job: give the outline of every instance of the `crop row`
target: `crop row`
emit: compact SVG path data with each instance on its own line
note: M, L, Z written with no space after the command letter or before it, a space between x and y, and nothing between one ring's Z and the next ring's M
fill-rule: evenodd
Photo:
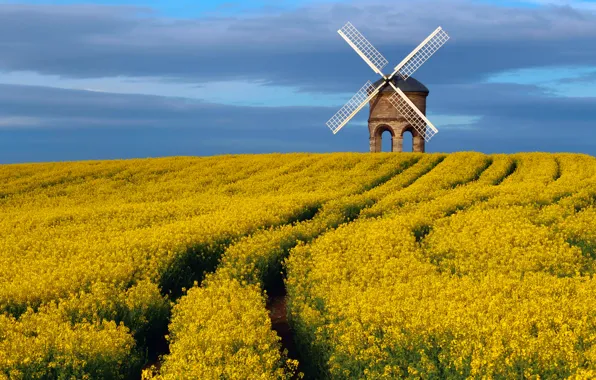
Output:
M281 349L280 339L271 328L271 323L265 306L267 293L265 289L282 285L279 281L282 262L290 249L300 242L309 241L328 230L349 221L357 207L363 208L366 202L355 203L354 199L368 200L371 194L382 188L397 188L405 173L418 166L427 167L427 163L419 162L421 155L410 155L393 159L394 170L392 174L378 180L376 187L337 198L324 204L312 219L263 230L243 238L227 248L215 273L209 274L201 285L196 284L174 307L169 336L170 353L164 357L160 370L153 368L144 371L144 377L157 379L192 378L215 379L222 377L232 379L261 378L290 378L297 375L297 361L287 358L287 353Z
M208 277L201 287L193 287L174 309L170 331L175 331L169 337L171 353L165 357L159 375L153 373L154 378L221 378L282 378L294 375L296 370L293 362L280 352L279 339L272 335L270 322L266 318L264 293L259 298L259 291L272 285L278 286L282 261L292 247L310 241L318 236L354 219L363 209L368 208L385 197L396 193L411 185L445 159L445 155L418 155L403 159L399 174L367 191L349 195L327 202L311 220L259 232L243 239L226 250L216 272ZM510 160L499 156L487 175L504 177L510 168ZM470 154L462 158L476 158L482 169L490 158L477 154ZM462 157L448 158L443 172L450 172L455 162L461 162ZM450 175L455 178L462 175L456 172ZM246 298L250 293L252 302L247 303ZM237 312L241 306L247 313ZM147 371L146 376L151 377L151 372ZM207 305L218 305L214 309Z
M492 156L488 165L485 157L464 153L450 155L437 167L405 189L385 197L360 213L357 219L291 250L287 265L290 320L295 330L303 366L314 378L399 378L403 377L464 378L559 378L566 377L591 378L596 375L596 325L594 303L596 284L593 280L595 236L596 163L593 157L577 155L522 154L509 156Z
M170 316L170 350L159 373L146 370L145 377L172 378L203 378L292 377L298 363L286 357L268 319L263 290L277 284L287 253L290 318L297 335L302 367L315 377L482 376L593 376L592 277L594 272L596 168L593 157L569 154L486 155L467 152L455 154L360 155L356 154L235 156L7 166L0 167L0 228L0 268L0 306L5 314L0 317L0 378L132 378L138 375L154 338L164 333ZM171 311L171 302L195 282Z
M364 160L362 155L352 154L321 155L295 154L291 155L233 156L213 158L184 158L3 166L0 173L4 178L0 201L0 267L0 309L5 313L0 318L0 377L23 378L73 377L80 378L133 378L146 358L146 351L155 335L164 332L170 312L170 302L195 281L200 282L205 273L214 269L222 252L235 241L258 230L310 218L326 202L336 197L364 190L392 176L399 161L394 155L380 155Z

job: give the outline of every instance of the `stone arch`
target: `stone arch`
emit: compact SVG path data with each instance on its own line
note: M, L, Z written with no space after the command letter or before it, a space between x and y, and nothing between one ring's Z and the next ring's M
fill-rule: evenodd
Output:
M402 128L400 135L400 140L403 141L403 136L405 132L410 132L412 136L412 152L425 152L425 141L421 134L409 124L408 124Z
M413 128L409 125L408 125L402 129L399 137L401 141L402 152L410 151L414 151L414 134L415 132ZM408 140L408 137L407 132L409 132L411 137L411 150L406 148L409 148L408 144L404 144L404 141Z
M370 144L372 152L382 152L382 134L387 130L391 135L391 152L399 151L396 148L396 143L399 139L399 136L393 126L386 123L378 123L370 132Z
M390 98L396 93L392 90L385 91L383 90L369 101L369 117L368 121L370 148L370 152L382 152L381 135L385 130L389 130L392 136L392 152L403 152L403 135L405 131L409 131L412 135L412 150L415 152L425 152L425 140L409 123L393 104ZM428 89L418 82L413 83L406 84L400 83L410 91L402 90L413 104L420 110L422 114L426 114L426 99L428 95ZM412 86L417 87L412 92Z

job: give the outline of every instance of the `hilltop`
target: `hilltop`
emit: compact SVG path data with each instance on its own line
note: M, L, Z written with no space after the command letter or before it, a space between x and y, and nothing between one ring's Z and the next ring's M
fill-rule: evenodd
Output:
M190 157L0 165L0 322L0 378L138 378L143 370L145 378L244 378L262 375L267 378L290 378L300 371L310 378L483 377L596 377L594 283L596 235L596 158L582 154L558 153L480 154L472 151L448 154L392 153L275 154ZM272 323L267 309L271 294L284 296L289 332Z

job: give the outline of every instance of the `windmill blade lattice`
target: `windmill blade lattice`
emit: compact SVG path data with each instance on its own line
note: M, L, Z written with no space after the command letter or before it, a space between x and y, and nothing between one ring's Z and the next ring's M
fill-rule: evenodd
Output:
M393 73L387 77L381 70L389 63L374 47L351 23L347 22L338 32L341 36L374 71L383 77L377 88L369 81L326 123L330 130L335 134L378 93L383 86L390 84L397 93L388 97L389 101L406 119L427 142L438 130L392 81L397 73L405 80L438 50L449 38L447 34L440 26L424 40L407 56L395 67Z
M384 76L381 70L389 63L381 54L349 21L338 31L340 35L364 60L373 70L382 76Z
M450 38L445 31L440 27L439 27L430 35L399 64L395 67L391 77L397 73L405 80L413 73L427 60Z
M335 134L366 104L376 95L384 83L375 88L371 82L367 81L363 87L326 123L331 130Z
M399 88L394 87L392 83L391 84L396 92L389 97L389 101L406 119L427 142L439 131L434 126L411 101L407 97Z

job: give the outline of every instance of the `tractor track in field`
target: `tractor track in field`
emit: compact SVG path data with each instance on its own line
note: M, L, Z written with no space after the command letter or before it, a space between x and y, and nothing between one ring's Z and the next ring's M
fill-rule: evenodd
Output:
M284 274L281 272L279 278L275 279L272 284L264 284L267 294L266 308L271 322L272 328L281 339L281 351L287 351L287 358L298 360L298 373L305 373L302 369L303 364L296 348L295 335L287 316L287 295ZM420 159L416 159L407 166L374 181L372 185L364 188L362 190L348 196L359 195L385 184L395 177L419 163ZM409 186L421 177L428 173L438 164L443 160L441 159L436 162L429 168L404 186L402 189ZM313 236L311 240L315 239L323 234L335 229L335 227L331 227L317 236ZM292 248L291 246L285 254L286 258ZM367 206L362 205L361 209ZM347 223L354 221L350 220Z
M162 280L162 290L164 294L168 294L176 302L183 294L179 292L183 286L188 288L193 280L198 280L200 285L205 274L216 271L220 259L233 242L227 241L221 244L216 252L211 252L207 254L199 254L201 250L210 249L206 247L191 247L186 255L186 261L184 260L176 266L191 269L181 277L179 273L167 273ZM297 359L292 330L288 324L286 312L286 293L282 275L274 280L275 284L265 284L268 294L267 308L272 322L272 327L281 338L282 350L287 348L289 358ZM152 340L147 348L147 359L142 369L147 369L153 366L158 369L161 367L163 356L169 354L169 345L165 338L168 332L166 327L158 334L159 338ZM387 182L407 169L415 165L419 161L419 157L408 164L406 167L391 172L376 179L372 183L351 195L364 193ZM278 226L308 221L316 217L324 204L320 204L296 216L291 217L286 221L277 225ZM212 257L218 259L208 263L193 262L192 257ZM183 282L168 280L171 278L184 278ZM356 166L359 162L355 162L351 167ZM243 235L248 236L253 233Z
M287 299L285 284L285 274L280 272L280 276L269 284L263 284L267 292L266 308L270 319L272 328L280 338L282 351L287 350L287 358L299 360L298 371L304 373L301 369L303 364L296 348L295 334L288 320ZM361 195L386 184L392 179L420 163L420 158L412 162L399 170L384 176L378 179L371 184L373 186L366 186L360 191L358 191L348 196ZM401 186L397 191L406 189L431 172L443 161L444 157L434 162L425 170L421 171L417 177L413 178ZM160 356L168 352L169 348L165 339L159 348L159 355L155 355L155 360L143 367L146 368L153 364L159 369L161 363ZM497 186L506 178L510 176L519 169L518 161L514 161L502 177L497 179L493 186ZM477 181L481 174L489 168L494 162L491 162L484 167L472 178L462 185L468 185ZM323 205L322 203L316 211L305 218L297 218L306 221L312 220L320 214ZM335 230L336 227L331 227L323 232L309 239L311 241L328 232ZM359 219L360 215L358 211L355 218L347 220L345 223L349 223ZM371 200L374 205L385 196L383 195ZM284 258L288 255L293 246L288 248ZM360 210L370 206L370 204L361 206Z
M272 328L281 339L281 351L287 350L287 358L298 360L298 372L304 372L302 369L303 364L299 357L296 347L295 339L295 335L289 323L287 316L287 297L285 285L283 285L272 292L268 293L266 307L268 311L271 322Z
M287 350L287 356L291 359L296 359L301 363L296 347L294 332L288 321L287 315L286 298L286 292L284 280L284 274L280 273L280 277L271 284L264 284L265 289L267 289L267 299L266 306L272 324L272 328L278 335L281 339L281 350ZM165 338L163 339L158 339L149 347L148 357L148 361L143 367L143 369L148 368L152 365L159 369L162 363L162 356L169 353L169 346ZM409 169L419 164L420 159L412 161L409 165L389 174L379 178L371 184L373 186L366 186L360 191L350 194L350 196L363 194L384 185L392 179ZM413 178L402 186L398 191L404 190L432 171L443 161L444 157L435 161L425 170L421 171L417 177ZM317 217L321 210L323 205L320 205L316 210L312 210L306 215L301 215L290 220L285 224L290 224L297 221L308 221ZM499 182L513 173L517 169L517 165L512 165L512 167ZM319 236L336 228L332 227L322 233L308 240L314 240ZM373 204L384 197L382 196L378 199L374 199ZM348 220L347 223L357 220L358 216L354 219ZM167 334L167 329L162 334L161 338ZM476 177L467 183L475 182ZM223 254L229 246L225 245ZM218 268L216 266L210 270L214 271ZM299 372L302 366L300 363L298 368ZM482 169L482 171L486 170L490 165ZM360 210L368 206L363 205ZM287 256L291 248L288 248Z
M285 275L280 272L280 278L276 279L275 284L264 284L267 294L267 298L266 307L272 324L272 328L281 339L281 351L287 350L287 358L298 360L298 372L304 374L302 361L296 347L295 335L287 317L287 295L285 285ZM409 165L396 172L382 178L375 182L373 186L350 195L357 195L365 193L385 184L395 177L419 163L421 159L417 159ZM400 188L398 191L405 189L430 172L439 164L443 161L444 156L434 162L417 176ZM331 227L319 235L312 237L311 241L324 234L335 229L337 227ZM345 223L350 223L359 218L349 220ZM292 248L287 249L286 258ZM361 210L368 206L362 205ZM373 204L379 200L374 199Z
M272 329L276 332L281 339L281 350L287 350L287 354L288 358L298 360L298 371L306 375L302 369L304 365L296 348L296 343L295 334L287 318L287 295L285 285L285 275L283 275L279 286L269 288L267 292L267 301L266 305L272 325ZM410 181L398 190L399 191L409 187L421 178L430 173L442 162L444 158L438 160L431 165L418 176ZM496 180L493 186L497 186L505 179L517 171L519 167L517 161L513 161L510 165L504 175ZM416 165L420 161L418 160L394 175L388 178L384 181L360 193L364 193L384 184L391 179ZM463 185L468 185L476 182L483 172L495 163L491 161L484 167L471 179ZM312 238L311 241L324 234L336 229L330 228L321 234ZM359 215L347 222L350 223L359 219ZM374 200L373 204L377 203L382 197ZM425 231L420 240L430 231ZM362 206L363 209L368 206ZM287 254L289 254L290 248Z

